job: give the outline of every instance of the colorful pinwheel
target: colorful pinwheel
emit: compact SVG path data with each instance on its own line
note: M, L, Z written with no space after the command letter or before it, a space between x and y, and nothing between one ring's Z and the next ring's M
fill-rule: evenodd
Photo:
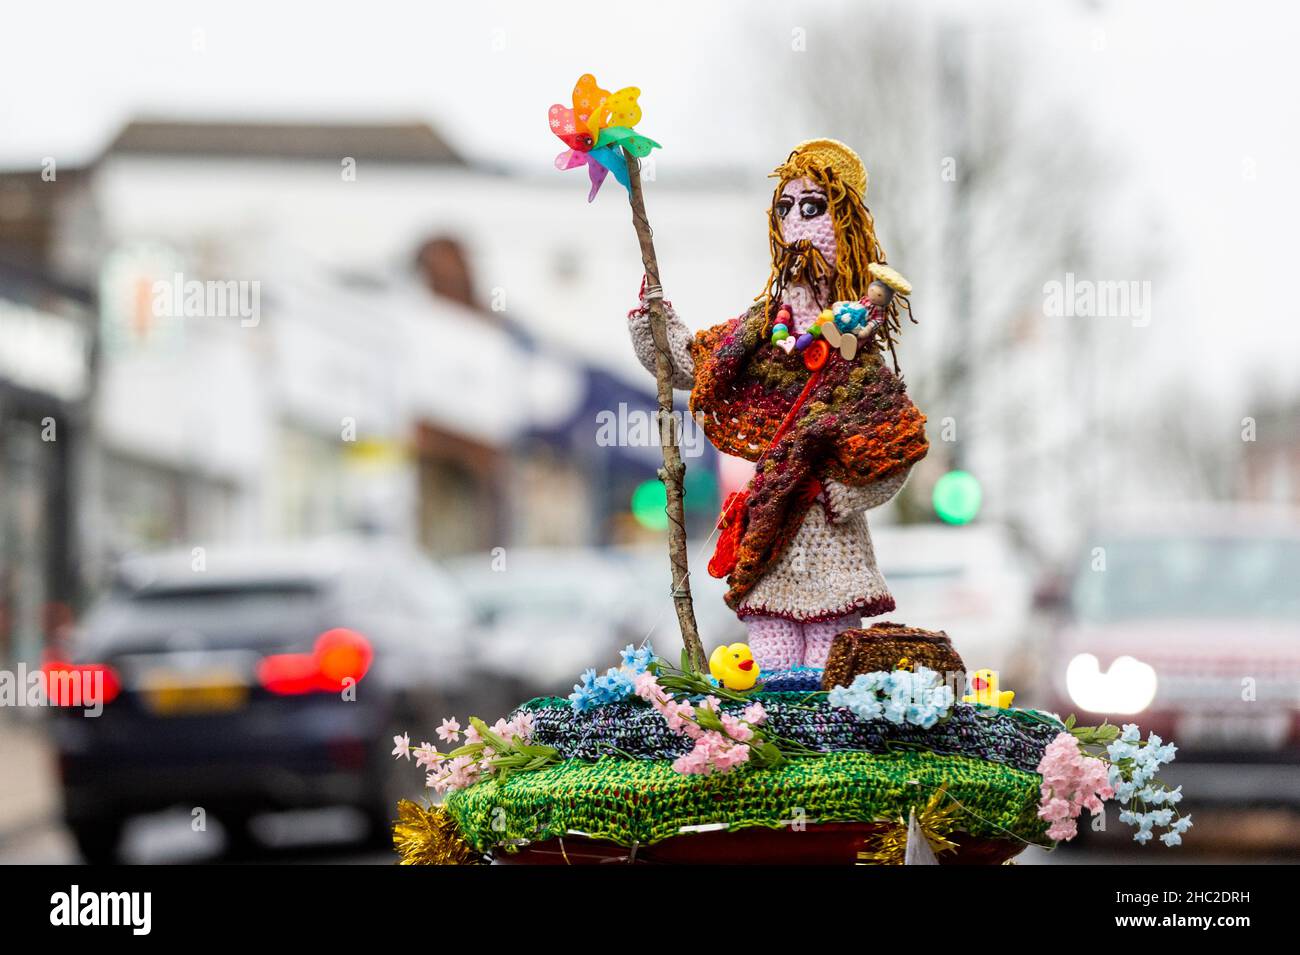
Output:
M593 201L609 171L625 189L629 184L625 161L619 152L619 146L636 157L644 157L661 144L635 132L633 128L643 115L637 101L641 90L629 86L612 94L599 87L593 74L584 74L577 82L573 91L572 108L557 103L549 108L549 126L567 147L555 160L557 168L564 171L586 164L591 183L588 201Z

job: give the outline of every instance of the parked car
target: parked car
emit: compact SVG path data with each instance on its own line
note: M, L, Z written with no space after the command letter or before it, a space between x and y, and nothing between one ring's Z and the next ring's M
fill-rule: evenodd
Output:
M216 816L237 842L243 838L249 818L260 811L342 804L362 809L379 833L386 833L397 797L421 791L421 773L390 755L395 733L428 731L435 718L453 710L468 681L472 618L469 607L447 575L417 553L395 544L369 540L345 540L247 551L161 554L123 562L114 587L89 611L67 653L46 663L47 674L99 673L103 676L102 713L69 704L53 720L67 824L88 861L111 860L126 818L179 805Z
M602 669L617 664L619 650L630 643L641 644L654 624L654 598L661 595L671 617L666 581L661 589L641 575L642 567L634 554L617 548L512 548L502 552L471 555L450 561L447 566L474 610L481 633L475 656L476 678L511 696L516 703L534 696L569 693L581 673L590 666Z
M1044 654L1057 711L1077 714L1080 723L1133 722L1179 745L1178 758L1166 775L1174 783L1184 783L1197 801L1263 805L1300 803L1300 522L1293 516L1218 508L1113 522L1088 535L1068 575L1043 588L1042 601L1056 606L1056 623Z
M955 527L943 525L882 525L871 529L879 567L896 602L896 610L879 618L946 632L969 669L992 669L1000 673L1002 686L1013 690L1026 685L1027 628L1032 607L1033 579L1007 528L991 523Z

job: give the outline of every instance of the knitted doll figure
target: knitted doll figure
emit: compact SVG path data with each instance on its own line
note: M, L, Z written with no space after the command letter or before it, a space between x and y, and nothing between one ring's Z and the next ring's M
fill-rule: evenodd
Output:
M895 604L876 565L864 511L884 504L901 489L912 466L927 453L923 416L908 399L901 379L883 362L882 351L893 353L899 313L911 288L884 261L864 199L868 177L859 158L845 145L832 140L815 140L799 145L773 174L778 181L768 214L772 267L766 289L745 314L693 335L665 302L674 386L691 390L690 410L718 450L756 462L755 473L745 491L728 499L719 522L721 537L709 572L728 577L727 603L746 623L753 655L764 672L824 664L834 636L870 617L893 611ZM849 358L828 346L824 338L841 338L823 313L835 302L860 303L870 311L872 332ZM628 316L634 348L641 363L653 373L655 356L645 299ZM890 295L870 288L872 281L885 283Z

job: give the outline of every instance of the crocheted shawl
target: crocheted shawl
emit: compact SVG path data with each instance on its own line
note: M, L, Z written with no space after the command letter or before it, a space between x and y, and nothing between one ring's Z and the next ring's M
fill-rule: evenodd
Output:
M691 347L696 373L689 408L717 450L759 463L748 490L745 524L725 601L734 609L780 555L798 530L825 477L856 487L877 481L922 459L928 450L923 416L908 398L902 380L891 372L874 350L861 354L856 361L845 361L833 350L792 424L769 450L768 445L812 375L798 350L787 353L769 343L772 315L757 305L745 315L697 333Z

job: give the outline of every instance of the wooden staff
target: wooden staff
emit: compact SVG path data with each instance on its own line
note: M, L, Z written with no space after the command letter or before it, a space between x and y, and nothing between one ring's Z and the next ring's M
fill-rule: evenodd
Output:
M657 474L666 489L669 553L673 579L672 595L683 640L693 668L698 672L706 672L706 661L695 618L690 587L686 530L684 520L684 482L685 466L682 460L673 410L672 367L662 291L651 229L647 219L637 157L624 151L629 178L629 198L643 261L651 333L656 352L655 372L659 409L660 441L664 464Z

